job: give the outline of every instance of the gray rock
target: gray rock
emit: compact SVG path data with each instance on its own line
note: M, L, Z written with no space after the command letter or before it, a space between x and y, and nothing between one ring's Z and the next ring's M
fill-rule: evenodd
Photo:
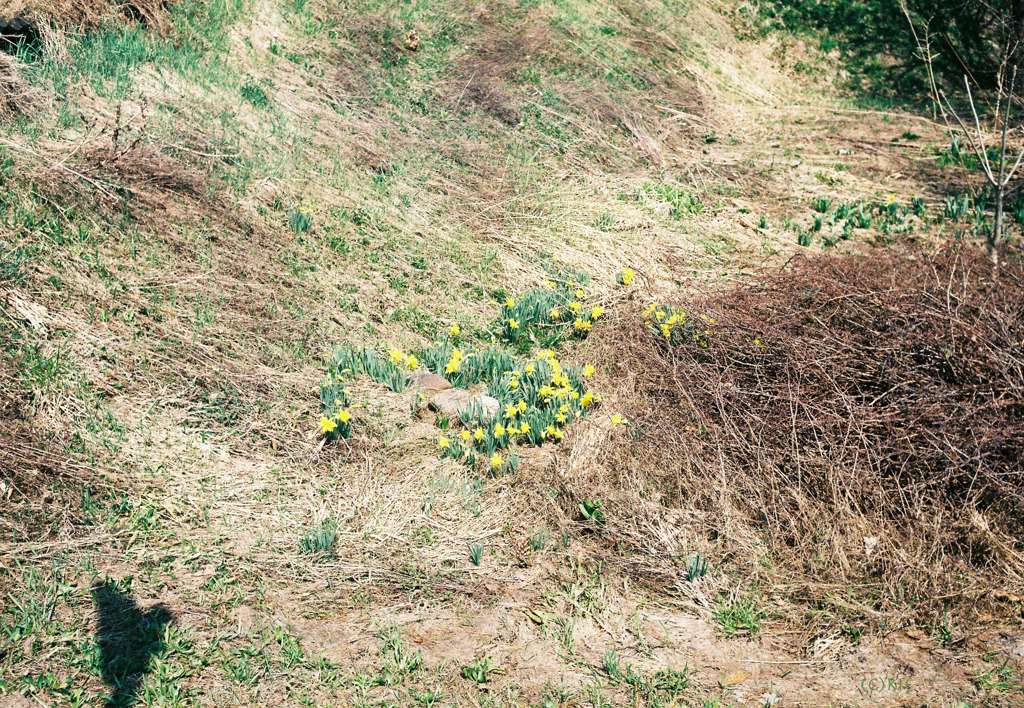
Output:
M452 384L448 380L441 376L428 372L418 372L411 377L409 385L414 389L418 389L425 395L431 395L452 388Z
M451 420L460 419L459 413L474 406L482 408L492 420L496 417L500 409L500 404L498 400L483 394L475 394L462 389L451 388L440 392L433 396L430 401L430 408L436 411L439 415L447 417Z
M654 213L661 218L669 218L672 214L673 209L671 204L664 202L658 202L653 209Z
M499 415L500 407L500 402L494 398L484 394L480 394L474 397L473 402L482 408L488 415L491 420L494 420Z

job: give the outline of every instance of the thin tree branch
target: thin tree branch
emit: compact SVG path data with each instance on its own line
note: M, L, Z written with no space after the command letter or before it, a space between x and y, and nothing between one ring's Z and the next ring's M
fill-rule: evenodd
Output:
M1017 183L1014 187L1008 189L1004 192L1004 196L1008 197L1012 195L1021 189L1021 187L1024 187L1024 181L1022 181Z
M1024 149L1023 147L1013 167L1009 172L1004 182L1004 186L1009 184L1021 163L1024 158Z
M978 135L978 141L981 146L980 157L984 169L990 181L995 185L997 184L991 169L985 149L981 127L967 77L965 76L965 83L967 94L974 119Z
M983 160L983 153L976 144L969 130L953 108L949 100L944 93L940 90L940 96L945 101L950 113L951 113L961 128L968 140L972 150L978 158L984 169L988 179L993 186L997 186L995 180L988 169ZM973 100L972 102L972 111L973 109Z
M1002 131L999 159L999 184L996 186L1001 189L1007 184L1008 179L1004 181L1005 171L1006 140L1009 122L1009 116L1015 84L1017 69L1015 65L1011 75L1010 84L1006 102Z

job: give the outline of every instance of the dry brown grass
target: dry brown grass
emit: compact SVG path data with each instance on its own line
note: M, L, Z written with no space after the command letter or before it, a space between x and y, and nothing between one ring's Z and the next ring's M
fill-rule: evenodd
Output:
M604 461L616 489L654 487L654 501L645 512L670 518L682 511L699 528L703 543L755 570L751 575L805 599L844 595L837 605L875 622L905 614L936 618L948 607L970 620L1007 611L1024 590L1024 558L1019 537L1024 479L1024 365L1020 345L1024 332L1024 292L1019 263L1005 268L996 281L978 253L961 245L933 254L801 259L759 283L682 302L687 311L714 319L707 348L690 343L671 348L636 317L605 333L601 349L623 379L620 387L634 397L635 440ZM632 539L657 555L659 544L649 536Z
M7 546L7 542L22 543L27 539L38 539L45 553L53 544L65 544L82 534L83 515L80 504L75 503L86 485L97 493L110 492L116 485L103 476L110 471L104 464L90 463L68 452L70 437L64 430L42 430L32 424L33 392L27 388L10 360L3 358L0 362L0 457L0 504L7 510L0 518L0 545ZM0 575L0 587L5 589L10 580L6 575Z
M38 99L34 93L25 83L19 74L19 68L17 60L4 52L0 52L0 118L5 118L11 115L27 112Z
M0 5L0 17L27 17L40 23L40 30L43 38L56 27L95 28L107 21L138 21L163 34L171 30L166 11L168 3L164 0L135 0L123 3L106 0L4 0Z

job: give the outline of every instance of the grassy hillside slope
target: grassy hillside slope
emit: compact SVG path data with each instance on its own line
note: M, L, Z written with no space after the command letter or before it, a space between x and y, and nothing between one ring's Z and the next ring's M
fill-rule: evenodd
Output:
M44 705L706 705L862 705L875 699L937 706L1018 701L1024 559L1013 496L1019 488L1020 267L1012 257L995 285L968 246L985 217L959 195L978 176L949 160L949 135L926 117L862 109L832 86L835 58L784 34L745 40L743 8L650 0L323 2L319 0L181 0L168 6L17 5L43 23L41 40L0 57L0 706L19 697ZM469 465L438 446L462 441L458 423L424 411L414 389L335 368L352 418L350 439L321 433L323 378L340 347L416 353L419 369L494 344L520 360L498 377L506 403L548 345L587 400L537 446L526 432ZM888 451L862 463L854 439L875 450L882 418L841 417L863 380L829 366L922 364L923 421L950 421L946 443L987 437L955 464L933 454L931 438L893 429L907 445L902 476ZM842 381L803 410L780 418L779 372L803 381ZM566 305L535 328L505 310L564 288ZM925 311L947 325L910 358L901 324ZM921 413L893 387L867 398L886 422ZM974 362L978 338L991 345L970 377L933 380L931 364ZM808 436L791 449L773 435L799 419ZM735 288L765 281L782 294L763 303ZM664 346L659 325L677 306L688 314ZM750 379L736 374L767 351L779 356ZM928 310L957 284L965 307ZM867 313L880 335L865 338L855 318ZM832 331L844 356L816 348Z

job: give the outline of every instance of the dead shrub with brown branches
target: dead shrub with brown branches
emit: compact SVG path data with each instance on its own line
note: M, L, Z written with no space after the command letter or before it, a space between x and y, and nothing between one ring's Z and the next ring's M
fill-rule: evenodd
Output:
M639 318L605 337L624 375L632 377L640 442L623 448L614 466L620 476L641 470L657 477L665 505L691 511L722 551L763 567L767 543L771 580L809 598L840 590L870 617L901 610L942 613L947 607L992 609L1020 597L1024 570L1024 294L1020 263L1005 267L995 282L985 256L957 245L937 254L804 258L760 283L679 303L710 332L702 340L671 346ZM612 341L633 343L626 350Z

